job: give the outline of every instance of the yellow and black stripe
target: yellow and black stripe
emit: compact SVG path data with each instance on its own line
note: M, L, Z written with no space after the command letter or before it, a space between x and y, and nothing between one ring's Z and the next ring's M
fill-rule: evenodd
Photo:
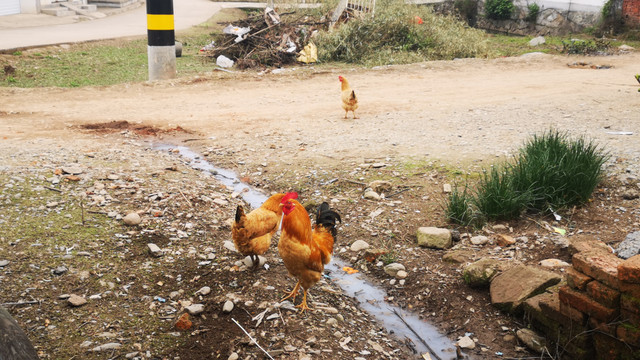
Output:
M173 0L147 0L146 4L147 10L148 46L171 46L175 45L174 17L173 12Z

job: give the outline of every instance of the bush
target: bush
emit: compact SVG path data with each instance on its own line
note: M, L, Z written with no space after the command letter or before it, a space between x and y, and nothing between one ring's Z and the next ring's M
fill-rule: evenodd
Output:
M570 54L586 55L602 53L606 53L610 49L610 44L607 40L603 39L587 40L576 39L572 39L567 41L562 40L563 48L563 52Z
M549 211L554 211L586 203L604 176L603 165L610 156L592 142L583 138L571 139L566 132L549 131L541 135L534 135L520 150L512 163L492 167L490 171L484 171L473 197L469 196L465 184L465 191L461 194L456 190L450 195L447 210L447 216L450 221L465 226L482 217L491 220L505 220L517 218L524 212L543 213ZM471 216L467 214L474 214L474 209L478 214Z
M450 16L435 15L430 8L407 4L400 0L382 0L376 4L375 16L368 16L361 19L353 18L341 25L327 31L320 32L314 40L318 48L320 61L334 61L365 64L369 66L470 57L479 57L488 55L486 36L483 32L468 27L465 23ZM415 20L416 15L423 19L423 24L418 24Z
M535 23L539 14L540 9L538 5L535 3L533 3L528 5L528 13L525 19L529 22Z
M487 0L485 3L485 12L486 16L490 19L497 20L505 20L510 18L515 8L515 6L511 0Z

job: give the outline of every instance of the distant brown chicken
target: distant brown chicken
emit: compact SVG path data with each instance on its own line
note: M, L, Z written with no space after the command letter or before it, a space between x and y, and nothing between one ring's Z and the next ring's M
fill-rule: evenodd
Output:
M347 79L342 76L339 76L339 80L341 83L341 93L342 107L345 111L345 119L347 119L348 112L351 111L353 114L353 118L357 119L355 111L358 107L358 101L354 90L352 90Z

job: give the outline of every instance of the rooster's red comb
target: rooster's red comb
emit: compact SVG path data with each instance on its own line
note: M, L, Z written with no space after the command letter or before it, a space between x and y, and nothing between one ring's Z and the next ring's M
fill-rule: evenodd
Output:
M291 199L296 199L298 198L298 194L295 192L289 192L288 194L287 192L281 201L283 204L287 201Z

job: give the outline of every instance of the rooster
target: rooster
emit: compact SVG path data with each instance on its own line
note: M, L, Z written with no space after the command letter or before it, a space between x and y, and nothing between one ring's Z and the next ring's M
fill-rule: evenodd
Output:
M309 288L319 281L324 271L324 266L330 262L337 231L335 223L341 221L340 215L331 209L327 203L323 203L318 207L315 227L312 228L309 216L304 207L296 200L296 196L285 196L282 200L283 217L281 224L282 229L278 246L279 253L289 273L299 280L292 291L282 301L291 298L294 302L300 288L303 287L303 301L297 306L303 312L309 309L307 302L307 293Z
M355 114L355 111L358 107L358 101L355 94L355 90L352 90L347 79L342 76L339 76L339 80L341 83L341 93L342 107L345 111L345 119L346 119L349 111L352 111L354 119L358 119Z
M242 254L250 257L253 263L255 269L259 263L258 255L264 254L270 246L272 236L276 232L279 221L282 215L282 207L279 205L286 194L278 193L269 198L258 208L246 214L242 206L238 205L236 211L235 220L232 226L232 236L236 249Z

